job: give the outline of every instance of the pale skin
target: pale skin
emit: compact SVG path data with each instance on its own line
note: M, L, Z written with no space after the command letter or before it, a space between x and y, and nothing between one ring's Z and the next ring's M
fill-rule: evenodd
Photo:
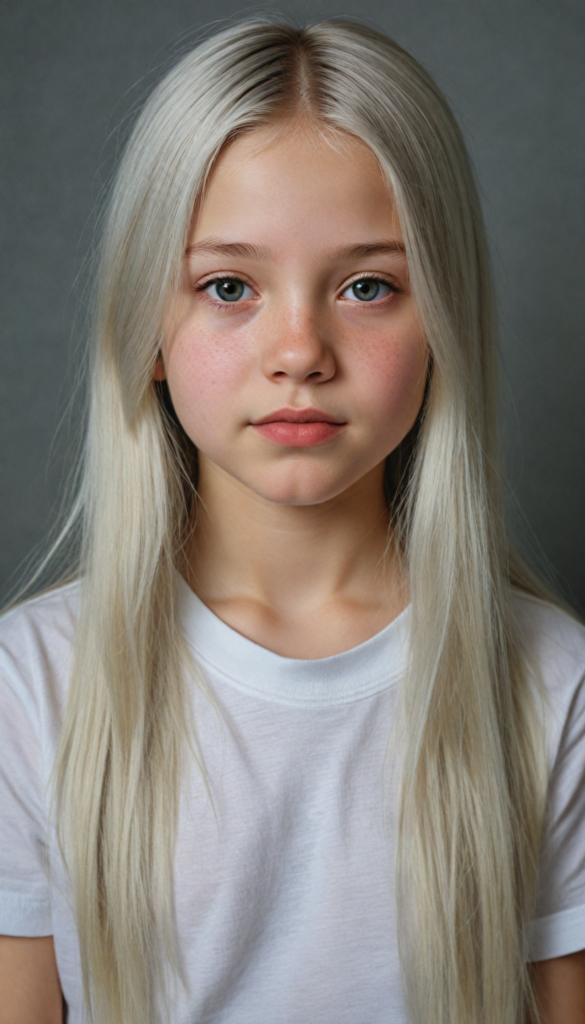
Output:
M222 620L252 640L286 657L320 658L349 649L377 633L405 607L409 594L392 543L387 550L388 516L382 488L384 460L412 427L423 400L428 353L409 288L408 269L396 213L377 164L364 145L346 140L340 151L298 128L273 137L261 131L235 141L221 155L193 223L180 291L171 307L155 379L166 379L179 420L200 451L200 512L183 571L193 589ZM62 1021L62 1000L52 936L33 938L0 937L0 1024L55 1024ZM585 1024L585 950L532 965L544 1024ZM283 407L326 411L345 424L325 444L296 448L279 445L258 433L252 422ZM215 289L223 274L231 280L245 284L240 298L227 303ZM352 290L356 279L380 281L379 295L364 302L373 285Z
M381 173L369 150L362 143L343 141L341 154L317 136L297 130L276 137L258 132L233 142L218 162L193 225L181 290L170 313L156 379L166 377L177 416L199 451L201 505L186 573L192 588L215 613L236 630L284 657L320 658L348 649L368 639L396 617L409 599L393 553L384 556L388 538L388 514L382 486L385 459L411 429L423 400L428 358L426 342L409 289L407 264L398 222ZM260 437L250 423L282 407L323 410L346 424L332 440L312 447L286 447ZM219 303L214 283L224 274L246 284L241 300ZM380 293L371 301L361 301L351 289L360 280Z

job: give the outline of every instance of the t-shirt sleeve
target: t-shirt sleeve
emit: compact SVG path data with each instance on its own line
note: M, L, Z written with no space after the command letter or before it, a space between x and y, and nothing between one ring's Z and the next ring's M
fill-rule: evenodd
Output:
M45 936L52 933L50 888L45 868L47 851L43 759L40 722L37 703L31 681L25 678L15 660L0 645L0 934L16 936Z
M538 895L535 919L532 926L529 959L535 961L562 956L585 948L585 679L581 678L572 695L562 727L558 749L552 767L549 786L545 838L541 859Z

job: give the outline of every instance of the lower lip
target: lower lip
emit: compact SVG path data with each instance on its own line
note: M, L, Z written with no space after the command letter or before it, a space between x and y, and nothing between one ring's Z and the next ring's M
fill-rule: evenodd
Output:
M321 444L329 440L341 431L345 424L335 424L327 422L313 421L301 423L296 423L285 421L274 421L266 424L254 424L254 429L264 437L278 444L291 447L307 447Z

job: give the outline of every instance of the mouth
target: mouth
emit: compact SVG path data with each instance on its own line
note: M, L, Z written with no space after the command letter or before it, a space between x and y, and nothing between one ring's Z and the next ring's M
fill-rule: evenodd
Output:
M339 420L329 414L314 408L309 408L298 410L291 408L282 408L259 419L253 422L252 425L256 426L274 422L297 423L308 423L315 422L328 423L336 425L343 425L345 421Z
M284 408L276 411L250 424L262 437L269 441L285 447L311 447L323 444L333 438L341 432L347 421L339 421L329 414L317 409L310 408L299 410Z

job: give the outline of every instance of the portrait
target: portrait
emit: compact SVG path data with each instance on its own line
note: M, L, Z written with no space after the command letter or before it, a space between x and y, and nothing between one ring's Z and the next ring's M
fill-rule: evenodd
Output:
M45 1024L339 1024L584 1024L585 1001L585 580L580 524L583 509L582 184L585 11L573 3L524 2L510 10L478 1L321 5L213 11L202 5L32 3L4 9L8 185L2 283L4 294L2 613L0 623L0 1022Z

